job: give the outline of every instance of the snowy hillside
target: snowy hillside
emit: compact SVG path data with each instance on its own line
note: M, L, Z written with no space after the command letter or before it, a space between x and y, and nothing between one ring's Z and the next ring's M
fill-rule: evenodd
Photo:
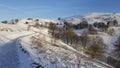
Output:
M58 21L45 19L33 18L27 18L23 19L15 19L8 21L1 21L0 26L0 68L113 68L112 66L107 64L107 63L94 59L93 59L87 55L82 51L79 51L74 48L68 44L67 44L63 41L59 39L55 40L54 41L54 37L50 34L48 25L49 26L51 22L56 23L62 22L63 21ZM66 18L67 21L77 24L78 23L81 21L86 20L90 23L92 23L96 21L104 21L102 22L108 21L112 19L118 19L120 17L119 14L106 14L100 13L102 14L94 13L93 14L78 16ZM116 34L115 32L114 36L110 36L107 34L102 32L98 32L98 35L102 37L103 37L103 42L104 40L105 44L111 44L114 37L115 38L118 34L119 36L119 26L118 28L114 27ZM84 31L84 29L82 30L74 30L74 32L79 34L81 35ZM111 50L112 45L109 46L109 50ZM63 26L64 26L64 24L60 25ZM55 31L58 32L60 31ZM61 26L60 28L62 28Z
M119 23L120 25L120 14L118 13L91 13L89 14L81 15L69 17L64 19L67 20L69 22L76 24L77 24L83 21L86 21L91 24L95 22L102 22L106 23L108 21L117 20Z
M56 22L56 21L48 19L36 18L24 18L20 19L14 19L5 21L1 21L1 23L16 24L21 24L19 25L23 24L32 24L30 25L37 23L45 24L45 22ZM28 23L26 23L26 22L27 22Z

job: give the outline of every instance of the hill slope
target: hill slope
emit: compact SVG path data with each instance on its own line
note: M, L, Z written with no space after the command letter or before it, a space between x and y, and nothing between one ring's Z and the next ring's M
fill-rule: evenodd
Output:
M64 19L67 20L69 22L76 24L80 23L82 21L86 21L91 24L95 22L102 22L106 23L107 21L118 20L116 21L120 22L120 14L118 13L114 14L116 13L91 13L89 14L81 15L69 17ZM120 23L119 22L119 24L120 24Z

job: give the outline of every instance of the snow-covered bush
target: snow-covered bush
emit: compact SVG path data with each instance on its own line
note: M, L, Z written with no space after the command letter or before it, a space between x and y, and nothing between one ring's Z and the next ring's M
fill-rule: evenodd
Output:
M109 28L111 29L108 29L107 34L111 35L112 37L115 33L115 30L113 28Z

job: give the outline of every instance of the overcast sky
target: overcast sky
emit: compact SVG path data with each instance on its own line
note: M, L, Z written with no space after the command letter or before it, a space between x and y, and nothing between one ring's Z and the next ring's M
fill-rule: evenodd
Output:
M0 0L0 20L7 20L17 18L29 18L27 17L36 18L42 18L53 19L57 19L59 17L65 18L66 17L77 15L90 13L94 12L111 13L119 13L120 11L120 0Z

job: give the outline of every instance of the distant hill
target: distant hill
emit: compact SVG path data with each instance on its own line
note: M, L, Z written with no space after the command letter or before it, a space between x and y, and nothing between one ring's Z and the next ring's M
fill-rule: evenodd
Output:
M90 24L94 23L95 22L102 22L107 23L105 22L110 21L117 20L120 25L120 14L118 13L91 13L89 14L82 15L74 16L73 16L65 18L66 21L71 23L76 24L80 23L82 21L86 21Z

